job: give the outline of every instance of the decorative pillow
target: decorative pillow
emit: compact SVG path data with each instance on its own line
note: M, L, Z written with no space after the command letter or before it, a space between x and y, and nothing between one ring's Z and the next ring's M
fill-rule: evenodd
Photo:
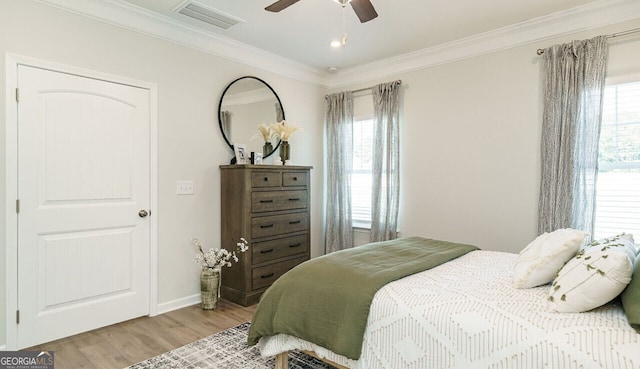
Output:
M633 273L632 279L621 295L623 309L628 319L630 325L640 334L640 256L636 258L635 265L635 269Z
M584 312L600 306L610 301L619 295L630 282L633 271L633 263L636 257L636 249L631 236L622 234L609 238L593 241L584 248L561 269L551 287L549 297L549 305L551 310L559 312Z
M545 233L539 236L520 252L515 262L513 278L513 283L516 288L530 288L550 283L565 263L573 257L584 243L587 233L572 229L560 229L550 233Z
M581 250L587 253L611 248L615 248L617 252L625 252L632 262L635 260L638 250L635 244L634 238L632 234L622 233L615 236L593 241L585 245Z

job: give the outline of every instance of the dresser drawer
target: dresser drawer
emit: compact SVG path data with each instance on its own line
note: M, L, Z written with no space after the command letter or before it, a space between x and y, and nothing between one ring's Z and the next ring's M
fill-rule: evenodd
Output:
M257 238L277 235L295 232L303 231L308 229L308 214L305 212L296 213L252 218L252 238Z
M294 190L292 191L254 191L251 196L252 200L251 204L252 208L252 212L260 212L297 209L303 209L307 207L307 190Z
M252 255L252 262L254 265L298 254L307 253L309 248L308 245L308 234L286 237L274 240L260 242L256 242L251 245Z
M267 172L260 171L256 172L251 172L251 185L253 188L272 187L280 187L282 184L282 176L280 172Z
M277 279L285 273L299 264L309 259L305 256L304 256L293 259L284 261L280 263L254 268L252 270L252 288L255 290L269 286Z
M282 172L282 186L307 186L309 181L308 172L291 171L289 172Z

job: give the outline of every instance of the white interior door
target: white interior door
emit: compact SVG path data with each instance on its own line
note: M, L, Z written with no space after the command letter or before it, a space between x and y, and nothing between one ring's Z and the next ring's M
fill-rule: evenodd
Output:
M111 82L21 65L18 69L18 195L20 207L18 214L18 304L17 347L23 348L121 321L149 314L150 253L149 218L140 216L139 211L149 209L150 90Z

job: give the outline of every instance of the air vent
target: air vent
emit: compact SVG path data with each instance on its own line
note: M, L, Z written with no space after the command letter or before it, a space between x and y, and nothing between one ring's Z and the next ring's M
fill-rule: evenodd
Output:
M243 21L242 20L223 13L215 9L206 7L191 1L187 1L185 5L178 9L178 13L226 30L227 29Z

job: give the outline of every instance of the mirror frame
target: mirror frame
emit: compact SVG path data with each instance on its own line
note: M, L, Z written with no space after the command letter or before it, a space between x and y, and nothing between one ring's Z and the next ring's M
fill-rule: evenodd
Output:
M253 76L243 76L236 79L229 83L223 91L219 101L218 108L218 118L219 128L222 135L225 141L232 151L234 151L234 146L230 139L226 134L223 129L222 118L221 120L222 104L225 96L228 90L237 82L244 79L254 79L262 83L272 92L280 106L281 107L283 120L285 120L285 113L283 105L278 95L272 87L266 82L260 78ZM279 141L273 146L273 150L267 155L263 157L263 159L268 157L278 150L281 140L277 140Z

